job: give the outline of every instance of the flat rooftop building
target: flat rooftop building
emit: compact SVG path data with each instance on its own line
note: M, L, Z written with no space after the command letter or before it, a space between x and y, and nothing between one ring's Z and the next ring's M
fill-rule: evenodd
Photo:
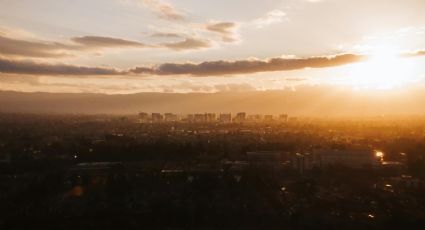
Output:
M315 159L320 167L326 167L332 165L341 165L352 168L377 168L381 166L383 161L382 154L374 151L368 150L319 150L314 152Z

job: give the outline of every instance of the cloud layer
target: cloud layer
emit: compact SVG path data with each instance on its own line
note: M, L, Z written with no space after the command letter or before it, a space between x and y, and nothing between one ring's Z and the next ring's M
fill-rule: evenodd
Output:
M211 47L211 43L207 40L204 40L192 38L187 38L182 41L166 43L162 44L162 46L175 50L179 51L182 50L188 50L206 48Z
M233 22L213 22L215 23L210 23L206 25L206 30L219 34L224 42L233 42L237 40L235 37L235 31L237 27L237 24Z
M95 36L85 36L81 37L75 37L71 39L74 42L86 47L99 48L104 48L123 47L145 47L146 45L142 43L134 41L132 41L116 38L107 37Z
M108 68L98 67L89 67L77 66L61 64L51 64L39 63L27 61L18 61L14 60L0 59L0 73L24 74L35 75L117 75L122 73L117 70Z
M186 18L185 17L184 13L179 10L172 5L163 1L157 0L143 0L143 4L158 16L159 18L167 20L183 20Z
M174 51L193 50L204 48L208 48L212 46L210 40L191 37L184 37L181 35L170 33L157 33L152 36L158 37L177 38L181 39L177 41L158 44L146 44L141 42L112 37L96 36L90 36L72 37L69 41L59 42L32 40L24 40L0 35L0 56L7 57L45 58L59 58L72 56L78 52L93 51L98 51L104 49L124 49L163 48L167 48Z
M71 42L64 43L57 42L30 40L24 40L0 35L0 55L5 56L36 58L54 58L70 56L74 52L79 52L87 50L96 50L104 48L144 48L149 46L142 43L118 38L95 36L91 36L75 37L70 39Z
M4 36L0 36L0 55L11 56L39 57L47 58L56 57L60 57L67 56L65 51L73 48L74 47L63 44L55 42L34 41L30 41L24 40L11 38Z
M294 70L308 68L323 68L337 66L363 61L367 58L361 55L347 54L335 55L337 56L323 57L299 58L274 58L267 60L249 60L227 61L222 60L218 61L203 62L198 64L188 63L183 64L169 63L162 64L154 67L136 67L129 70L121 71L114 69L99 67L86 67L58 64L49 64L14 60L0 59L0 73L24 74L39 75L132 75L181 75L204 76L215 76L245 74L251 74L261 72L284 71ZM175 44L177 49L180 46L195 45L190 43L186 44L184 43L180 44Z
M309 68L321 68L337 66L362 61L366 59L366 56L351 54L343 54L335 56L325 57L297 58L274 58L267 60L256 60L222 61L217 61L205 62L198 64L187 63L185 64L165 63L151 68L139 67L130 70L131 73L139 74L162 75L182 75L205 76L215 76L241 74L249 74L261 72L281 71L285 71Z

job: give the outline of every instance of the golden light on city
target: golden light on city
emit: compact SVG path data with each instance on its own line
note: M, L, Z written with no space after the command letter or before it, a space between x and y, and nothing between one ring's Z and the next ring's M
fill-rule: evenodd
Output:
M380 151L377 151L376 153L376 157L378 157L382 158L384 155L384 153Z

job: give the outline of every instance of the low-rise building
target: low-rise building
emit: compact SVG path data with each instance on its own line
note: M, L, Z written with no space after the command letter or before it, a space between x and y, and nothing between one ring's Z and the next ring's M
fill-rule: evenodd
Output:
M291 164L293 169L297 171L301 174L304 174L306 170L307 171L313 169L315 163L314 162L314 158L312 154L308 153L295 153L291 158Z
M314 152L315 161L318 161L318 165L321 167L325 167L333 165L341 165L352 168L376 168L381 167L383 159L382 158L382 153L369 150L318 150Z

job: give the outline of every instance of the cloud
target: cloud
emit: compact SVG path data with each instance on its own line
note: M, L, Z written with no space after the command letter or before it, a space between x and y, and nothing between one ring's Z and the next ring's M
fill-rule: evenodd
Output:
M75 37L70 40L73 43L62 43L49 41L31 40L26 40L10 37L0 35L0 56L15 57L40 58L54 58L65 57L74 55L74 52L80 52L88 50L96 50L104 48L141 48L148 47L150 46L139 42L110 37L92 36Z
M403 53L399 55L402 57L407 58L411 58L425 56L425 50L418 50L420 51L413 52Z
M67 56L70 55L63 51L72 49L75 47L55 42L34 41L30 41L11 38L3 36L0 36L0 55L7 56L32 57L38 58L59 57Z
M235 33L235 29L236 30L238 25L236 23L232 22L214 22L206 25L206 30L219 34L224 42L233 42L237 40Z
M414 55L415 56L425 56L425 50L419 50L421 51L417 51Z
M157 0L143 0L143 4L158 16L159 18L167 20L174 20L172 21L179 20L184 20L185 18L185 14L179 10L169 3L163 1Z
M181 38L181 35L177 33L169 33L159 32L155 32L157 33L152 33L154 34L150 35L151 37L162 38Z
M242 92L251 91L255 91L256 89L255 87L249 84L245 83L235 84L237 83L233 83L231 84L223 84L215 85L214 87L214 91L212 92Z
M77 66L61 64L53 64L39 63L28 61L20 61L14 60L0 59L0 73L20 74L41 75L117 75L123 73L119 71L114 69L109 68L97 67L91 67Z
M232 29L235 28L236 24L233 22L219 22L217 23L211 23L206 26L207 30L227 35L228 34L232 34Z
M257 60L217 61L203 62L198 64L188 63L184 64L166 63L151 68L143 67L137 67L130 70L131 73L140 74L163 75L182 75L205 76L236 75L234 74L249 74L261 72L282 71L294 70L308 68L321 68L337 66L362 61L366 58L365 56L350 54L335 55L337 56L323 57L299 58L274 58L267 60Z
M197 64L189 63L183 64L167 63L152 67L137 67L127 70L119 70L111 68L99 67L89 67L61 64L51 64L26 61L9 60L0 58L0 73L39 75L75 75L79 76L90 75L180 75L203 76L218 76L244 74L252 74L261 72L284 71L295 70L307 68L322 68L338 66L366 60L365 56L350 54L343 54L327 57L293 58L274 58L267 60L210 61ZM187 49L195 47L197 45L190 42L175 43L175 49Z
M293 78L285 78L286 81L298 82L307 80L307 78L291 77Z
M257 19L253 22L257 27L261 28L268 25L282 22L285 18L287 15L286 13L280 10L274 10L267 13L266 16Z
M193 38L187 38L182 41L166 43L163 43L162 46L170 49L178 51L185 50L189 50L205 48L211 47L211 43L210 42L206 40L202 40Z
M152 45L146 44L136 41L127 40L119 38L96 36L84 36L71 38L68 43L50 42L46 41L28 40L21 40L0 35L0 57L16 57L39 58L57 58L70 56L74 55L78 52L83 52L87 51L100 50L106 48L165 48L177 51L186 50L191 50L211 47L212 45L209 40L194 38L185 38L181 35L176 33L156 33L151 36L159 37L176 38L182 38L180 41L163 43L159 45Z
M118 38L107 37L95 36L85 36L81 37L75 37L71 39L74 42L86 47L95 48L105 48L124 47L145 47L146 45L142 43L134 41L126 40Z

